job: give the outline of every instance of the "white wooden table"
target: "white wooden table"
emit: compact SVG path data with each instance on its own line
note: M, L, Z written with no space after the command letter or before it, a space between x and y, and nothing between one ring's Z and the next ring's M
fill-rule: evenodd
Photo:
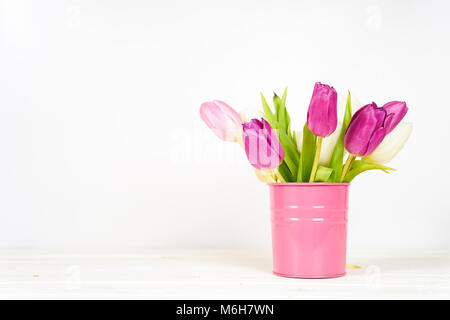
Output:
M271 253L266 251L222 249L194 250L86 250L0 250L0 299L195 299L387 299L450 298L450 252L440 251L395 251L369 250L348 252L348 263L361 266L361 269L348 269L347 275L343 278L311 280L282 278L271 274Z

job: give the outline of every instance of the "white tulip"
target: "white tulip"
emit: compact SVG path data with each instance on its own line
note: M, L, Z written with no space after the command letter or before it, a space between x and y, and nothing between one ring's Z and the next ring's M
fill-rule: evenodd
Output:
M257 109L253 108L246 108L240 112L240 115L243 122L250 122L250 120L255 118L259 120L263 117L263 113Z
M392 160L396 155L403 147L411 134L412 130L412 123L408 122L400 122L394 130L387 135L381 143L375 150L373 153L363 158L363 160L373 163L384 164Z
M272 183L276 182L276 179L275 174L273 170L259 170L255 168L254 169L255 174L260 181L266 183Z
M324 166L328 166L331 160L332 155L336 144L342 129L342 122L338 122L336 129L330 136L324 138L322 144L319 160L319 165ZM295 133L297 148L301 154L301 150L303 135L303 130L296 130Z
M336 130L329 136L324 138L322 144L319 160L319 165L324 166L328 166L331 160L332 155L342 129L343 123L339 121L337 125Z
M298 151L301 153L301 149L303 136L303 130L294 130L295 134L296 143Z

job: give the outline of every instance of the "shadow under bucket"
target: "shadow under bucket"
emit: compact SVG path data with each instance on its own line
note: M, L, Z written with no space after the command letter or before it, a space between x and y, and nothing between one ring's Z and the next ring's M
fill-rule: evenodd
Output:
M273 261L273 273L279 276L301 278L331 278L345 275L348 193L349 183L269 183L270 195L272 235Z

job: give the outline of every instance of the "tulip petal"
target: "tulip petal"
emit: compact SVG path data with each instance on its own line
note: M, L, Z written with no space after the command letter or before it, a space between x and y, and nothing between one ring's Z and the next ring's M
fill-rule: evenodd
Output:
M393 116L385 123L384 127L386 128L388 134L389 133L400 123L400 122L404 117L406 114L408 110L406 103L401 101L392 101L387 103L382 107L386 112L388 116Z
M386 111L382 108L378 108L374 102L365 106L356 112L352 118L348 126L344 136L344 143L345 147L351 154L355 155L364 156L368 154L368 150L371 152L376 148L377 144L381 142L386 132L383 126L386 115Z
M307 121L309 129L317 136L325 137L328 136L335 131L337 124L337 94L335 89L325 84L321 84L320 82L316 82L309 106L307 116Z
M328 136L333 133L336 129L337 125L337 94L335 90L334 92L330 92L329 99L330 102L328 103L327 116L328 120L327 124L329 133L325 136Z
M243 122L249 122L254 118L260 118L264 116L264 114L259 110L255 108L246 108L240 112L240 115Z
M301 150L303 135L303 131L301 130L295 130L294 133L294 135L297 147L297 149L301 154Z
M368 162L380 164L384 164L387 163L393 159L403 147L410 136L412 132L412 123L406 122L401 122L394 130L387 135L381 143L372 153L362 159Z
M200 117L213 132L221 139L225 141L236 141L240 138L242 127L242 120L239 114L232 108L224 102L219 100L213 100L213 101L202 103L200 109Z
M259 170L255 168L254 169L255 174L259 181L266 183L275 183L276 181L274 177L274 173L273 170Z
M363 154L371 154L376 148L383 140L386 135L386 129L382 127L375 131L369 141L366 152Z
M261 120L253 119L249 122L243 124L243 142L247 157L251 165L257 169L273 169L278 167L283 160L284 156L284 151L280 143L276 134L272 129L266 120L262 118Z
M323 138L319 161L319 165L327 167L329 166L334 150L340 136L343 124L342 122L338 122L336 129L330 136Z

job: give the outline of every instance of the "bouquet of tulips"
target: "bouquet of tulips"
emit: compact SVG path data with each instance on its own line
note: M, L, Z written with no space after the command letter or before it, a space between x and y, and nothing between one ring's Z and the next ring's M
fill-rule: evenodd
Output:
M281 98L275 93L273 97L273 110L261 93L263 110L261 119L255 118L245 122L238 112L224 102L217 100L203 103L200 108L200 116L207 125L220 139L239 143L245 150L247 157L260 181L271 183L280 182L326 182L335 183L350 182L359 174L367 170L378 169L387 172L394 169L384 165L392 159L404 145L412 132L412 123L401 122L408 110L405 102L391 101L379 107L373 102L360 108L352 115L352 99L349 91L342 121L338 121L337 108L337 93L334 88L318 82L315 86L309 106L306 123L301 131L291 131L291 118L286 108L287 88ZM348 154L344 163L346 152Z

